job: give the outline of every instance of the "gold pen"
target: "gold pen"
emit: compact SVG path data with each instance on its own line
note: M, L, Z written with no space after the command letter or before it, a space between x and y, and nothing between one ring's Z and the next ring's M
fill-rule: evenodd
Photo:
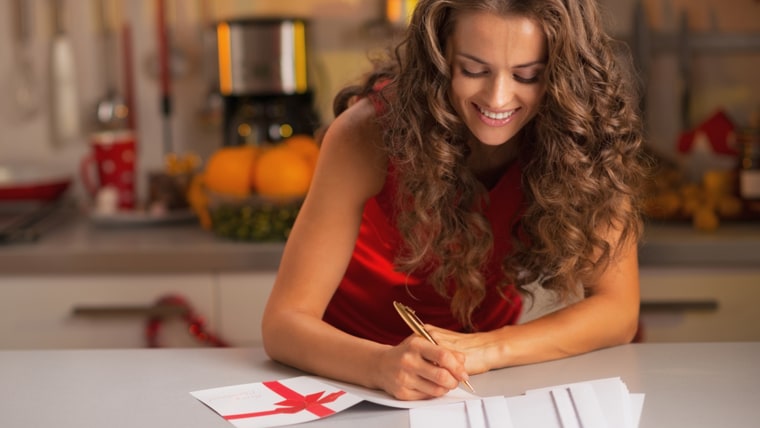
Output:
M438 346L438 344L424 327L424 323L419 318L413 310L407 306L395 300L393 304L398 313L409 327L417 334L421 335L430 342ZM464 383L472 393L475 393L474 389L470 383L466 380L461 383Z

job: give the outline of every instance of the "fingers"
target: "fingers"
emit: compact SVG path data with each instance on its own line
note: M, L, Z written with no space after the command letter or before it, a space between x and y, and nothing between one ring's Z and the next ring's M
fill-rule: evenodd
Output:
M425 327L437 343L442 347L451 351L451 353L457 360L459 364L464 365L466 356L463 352L454 351L457 348L455 340L458 336L451 336L449 331L444 329L429 325L425 325ZM466 376L466 372L461 374Z
M433 326L425 326L433 338L442 347L454 351L453 355L458 358L460 362L466 366L467 373L471 375L488 371L492 366L489 359L498 356L503 346L503 339L496 341L490 336L491 332L482 333L459 333Z
M428 379L427 377L437 377L429 373L425 376L421 376L419 373L409 372L402 372L395 382L396 389L389 391L395 398L402 400L423 400L438 397L444 395L453 388L448 386L444 386ZM437 368L433 365L433 369L444 371L444 369ZM440 379L446 375L439 375Z
M392 380L384 389L399 400L413 400L426 399L440 396L457 387L462 380L467 379L467 374L464 367L462 355L431 343L418 336L412 336L392 350L393 358Z
M468 379L468 374L465 368L465 356L461 353L452 351L440 346L423 346L420 352L423 358L438 367L444 369L445 373L450 374L457 383ZM435 381L433 378L429 380ZM452 388L457 386L455 384ZM429 343L425 342L426 345Z

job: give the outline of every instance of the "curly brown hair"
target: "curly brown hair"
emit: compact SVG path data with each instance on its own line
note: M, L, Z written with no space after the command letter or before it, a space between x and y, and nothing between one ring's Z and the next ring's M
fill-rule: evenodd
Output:
M349 98L368 94L378 80L388 80L386 103L384 142L398 173L397 224L406 244L396 261L398 270L431 272L428 279L440 294L451 297L451 310L465 326L472 328L471 315L485 296L483 266L493 249L493 237L489 223L481 211L474 209L487 195L486 189L465 166L470 151L467 142L469 132L449 102L451 74L445 48L460 12L474 10L533 19L543 30L547 41L546 92L539 113L518 135L525 207L512 233L514 252L503 261L504 287L513 284L522 292L530 294L526 285L536 282L565 298L578 292L580 285L588 290L624 244L641 239L640 196L645 170L641 155L642 142L636 89L613 41L603 30L594 0L420 0L403 40L361 85L349 87L336 96L334 107L336 115L346 108ZM615 248L609 242L610 231L620 235Z

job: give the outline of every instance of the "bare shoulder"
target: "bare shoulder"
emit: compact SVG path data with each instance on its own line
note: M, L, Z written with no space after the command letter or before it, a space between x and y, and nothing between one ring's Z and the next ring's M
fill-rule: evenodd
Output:
M352 106L337 117L330 126L325 137L325 142L329 143L337 140L341 144L352 142L362 142L359 146L373 146L377 148L382 142L382 131L376 119L375 107L366 98L358 101Z
M364 99L359 101L336 118L330 125L322 142L321 156L323 160L324 168L330 168L332 176L341 176L345 179L356 179L367 186L366 191L375 193L380 190L384 182L387 163L387 155L383 149L382 132L381 127L377 121L374 106L368 100Z

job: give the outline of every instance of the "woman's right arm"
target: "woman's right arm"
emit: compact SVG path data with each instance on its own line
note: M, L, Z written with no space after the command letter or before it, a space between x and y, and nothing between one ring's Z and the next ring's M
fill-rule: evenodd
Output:
M264 313L262 328L265 351L275 360L318 375L383 390L401 399L419 399L442 395L467 376L461 355L430 344L419 337L411 336L396 348L356 337L336 329L322 320L323 314L349 263L358 233L365 202L382 188L385 179L387 159L380 149L381 130L374 120L374 107L364 99L345 112L332 123L323 140L318 163L310 189L286 244L276 280Z

